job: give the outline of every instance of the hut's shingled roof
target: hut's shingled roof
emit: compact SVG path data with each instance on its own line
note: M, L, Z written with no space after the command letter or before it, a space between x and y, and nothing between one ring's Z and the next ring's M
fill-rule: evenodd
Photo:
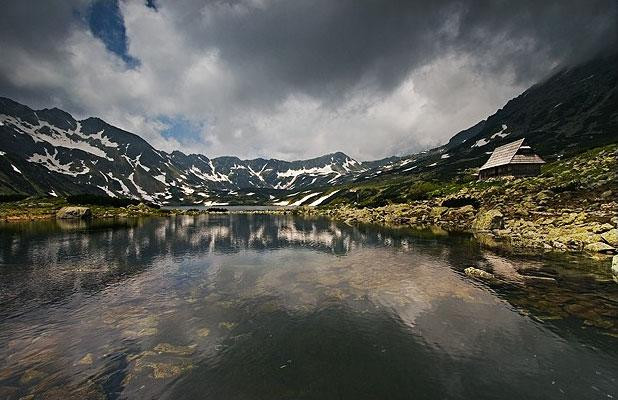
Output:
M527 155L516 154L525 141L525 137L516 141L495 148L489 159L479 170L483 170L503 165L515 163L519 164L526 163L545 163L537 154Z

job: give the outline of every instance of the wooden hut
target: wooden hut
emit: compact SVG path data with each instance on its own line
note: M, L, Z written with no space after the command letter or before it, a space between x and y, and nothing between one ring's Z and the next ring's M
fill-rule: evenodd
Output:
M503 176L512 176L516 177L533 176L540 174L541 165L545 163L526 143L524 138L515 141L495 148L489 159L479 170L479 179L485 179L490 177Z

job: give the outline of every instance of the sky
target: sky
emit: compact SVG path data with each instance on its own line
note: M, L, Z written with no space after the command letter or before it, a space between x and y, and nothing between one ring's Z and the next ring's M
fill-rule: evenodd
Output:
M469 0L400 1L392 0L63 0L57 1L3 0L0 7L0 94L35 108L59 107L79 118L94 116L141 136L158 149L215 156L234 155L243 158L265 157L289 160L309 158L340 150L360 161L407 154L445 143L451 136L494 113L511 99L556 70L586 61L597 54L615 49L618 14L616 0Z

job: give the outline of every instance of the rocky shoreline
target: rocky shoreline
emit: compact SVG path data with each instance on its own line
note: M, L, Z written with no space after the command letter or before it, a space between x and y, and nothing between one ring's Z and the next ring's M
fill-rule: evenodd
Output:
M39 221L61 219L101 219L124 218L155 217L164 217L180 215L187 215L192 216L212 214L233 213L274 214L289 214L293 210L249 210L229 211L221 209L163 209L149 206L143 203L121 207L85 205L67 205L61 201L36 200L27 204L20 202L5 204L0 208L0 221L9 222L18 222Z
M359 209L348 206L327 209L305 208L298 210L300 214L323 216L350 223L368 223L398 226L411 226L421 228L438 227L450 232L471 232L485 244L491 246L550 250L561 251L585 252L597 255L613 255L618 253L618 217L612 217L607 213L598 214L575 210L532 212L525 218L512 212L495 209L476 208L471 205L455 207L432 206L431 202L419 202L415 204L397 204L374 208L363 208Z
M339 204L323 208L302 208L298 212L308 215L320 215L351 223L360 222L403 226L426 227L435 226L450 232L472 232L484 246L506 248L519 251L581 252L598 259L610 259L613 255L615 268L618 276L618 204L618 146L608 146L573 158L552 164L539 176L519 179L499 178L449 186L445 183L443 192L426 199L377 207L356 207L350 204Z

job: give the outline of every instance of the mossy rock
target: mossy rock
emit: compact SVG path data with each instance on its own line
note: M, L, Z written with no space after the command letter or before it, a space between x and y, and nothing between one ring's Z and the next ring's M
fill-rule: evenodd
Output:
M56 218L63 219L88 219L92 217L92 212L90 208L86 207L75 207L69 206L67 207L63 207L59 210L58 210L56 214Z
M602 234L601 236L602 240L611 246L616 247L618 247L618 229L612 229Z
M615 252L615 248L603 242L596 242L586 245L584 248L584 250L595 253L608 253L610 254Z
M489 281L494 280L495 278L493 274L477 268L471 267L469 267L464 270L465 274L473 278Z
M473 229L479 231L486 231L498 229L502 229L504 226L504 217L502 213L498 210L494 210L484 211L479 212L473 224Z
M433 207L430 212L430 216L435 218L438 217L442 216L448 209L447 207Z

